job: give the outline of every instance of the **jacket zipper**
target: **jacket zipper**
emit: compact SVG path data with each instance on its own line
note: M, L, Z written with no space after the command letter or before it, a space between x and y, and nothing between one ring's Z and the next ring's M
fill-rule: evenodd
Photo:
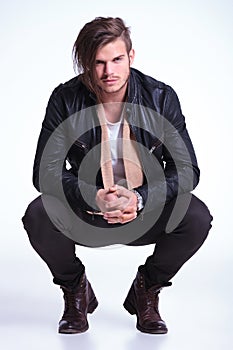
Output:
M162 143L160 140L157 140L154 145L153 145L149 151L150 154L152 154L154 150L158 148Z
M84 143L78 140L77 139L74 143L75 145L83 149L83 150L88 149L87 145Z

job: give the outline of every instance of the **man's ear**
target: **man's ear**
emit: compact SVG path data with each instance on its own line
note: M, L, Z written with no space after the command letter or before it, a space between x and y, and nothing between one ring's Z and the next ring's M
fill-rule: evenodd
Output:
M133 64L135 55L135 50L133 49L131 49L129 53L129 60L130 66Z

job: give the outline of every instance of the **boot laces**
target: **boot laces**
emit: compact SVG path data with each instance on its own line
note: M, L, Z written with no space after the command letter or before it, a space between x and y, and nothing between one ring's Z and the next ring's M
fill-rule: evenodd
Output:
M68 315L69 314L73 315L75 313L79 312L79 307L77 302L76 293L67 291L64 291L65 308L64 313L64 314Z
M157 313L159 313L158 308L158 304L159 300L158 295L160 291L161 290L155 289L149 289L147 295L147 306L149 306L155 309Z

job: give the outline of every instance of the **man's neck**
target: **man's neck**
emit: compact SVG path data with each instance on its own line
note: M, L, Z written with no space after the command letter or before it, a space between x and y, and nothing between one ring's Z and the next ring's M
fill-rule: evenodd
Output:
M122 112L124 108L124 103L114 102L109 102L111 103L107 103L103 104L104 111L106 120L112 123L116 123L120 121L122 116Z
M107 93L103 92L100 97L101 97L101 102L103 106L105 113L105 118L112 123L114 123L118 122L121 118L122 112L126 98L127 92L127 83L124 88L115 93Z

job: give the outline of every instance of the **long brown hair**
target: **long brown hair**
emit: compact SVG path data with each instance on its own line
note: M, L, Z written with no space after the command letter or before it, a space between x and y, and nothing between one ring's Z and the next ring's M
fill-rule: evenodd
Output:
M92 22L86 23L79 33L73 47L73 58L74 68L77 68L79 73L81 73L80 77L89 90L93 92L98 95L98 89L95 83L96 80L95 75L95 69L94 69L97 50L107 44L115 40L120 37L125 43L127 52L129 53L132 47L132 44L130 36L130 31L129 27L126 27L123 20L121 18L103 17L96 17Z

